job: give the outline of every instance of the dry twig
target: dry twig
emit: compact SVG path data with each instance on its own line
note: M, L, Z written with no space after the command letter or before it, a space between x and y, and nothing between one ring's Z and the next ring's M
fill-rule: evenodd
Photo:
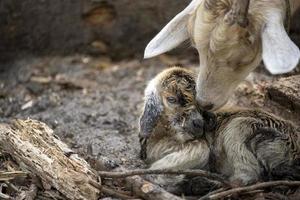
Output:
M256 190L264 188L273 187L282 185L289 186L300 186L300 181L270 181L272 182L268 182L258 183L253 185L242 187L235 188L231 189L214 194L211 195L206 198L201 198L201 200L206 199L212 200L213 199L221 199L231 195L236 194L253 191Z
M181 175L196 176L200 176L215 180L225 185L229 185L225 179L220 175L201 170L172 170L160 169L156 170L146 169L137 169L139 170L134 170L122 172L113 172L101 171L97 173L103 178L125 178L130 176L141 175L146 175L153 174L157 175L161 174L176 175Z
M15 171L11 172L0 172L0 181L7 181L12 180L19 177L26 177L27 175L27 173L20 171Z
M207 199L211 196L213 195L221 192L226 191L226 188L221 188L214 190L211 192L201 197L199 200L203 200Z
M183 199L179 197L168 192L159 186L144 180L144 179L139 176L135 175L135 176L131 175L131 177L125 176L123 176L125 179L127 187L135 195L144 199L149 200L181 200ZM114 172L110 172L106 173L101 171L100 173L107 174L105 175L112 174L128 173L128 170L123 167L120 167L116 168L116 166L112 160L108 160L108 158L100 157L102 158L97 159L98 163L102 166L106 166L107 169L112 170L114 169ZM99 176L102 178L104 177ZM108 177L110 176L105 176Z
M128 177L125 179L127 183L130 187L132 189L133 193L140 197L141 197L146 200L183 200L183 199L170 193L166 191L162 188L157 185L151 183L142 179L141 177L136 175L137 176L129 177Z
M99 184L98 182L90 180L89 183L96 188L100 190L105 194L111 196L122 199L137 199L136 197L130 196L119 191L113 190L105 186Z
M5 184L11 189L15 192L19 192L19 189L13 184L8 181L5 181Z

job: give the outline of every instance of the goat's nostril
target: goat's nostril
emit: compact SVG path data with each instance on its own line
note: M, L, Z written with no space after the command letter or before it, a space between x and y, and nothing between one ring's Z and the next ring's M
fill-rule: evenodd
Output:
M211 110L213 109L215 105L212 103L208 101L204 101L201 99L197 98L197 105L198 105L200 109L207 110Z
M213 109L214 108L214 104L210 103L201 103L199 104L200 108L204 109L202 110L207 110L208 111Z
M205 111L206 110L211 110L214 106L214 104L210 103L204 106Z
M202 120L193 120L192 123L195 128L203 128L203 124Z

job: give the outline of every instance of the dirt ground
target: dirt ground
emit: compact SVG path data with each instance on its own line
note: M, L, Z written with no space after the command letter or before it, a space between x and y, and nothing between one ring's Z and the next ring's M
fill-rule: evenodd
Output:
M113 63L109 58L93 58L81 55L67 57L56 57L28 58L9 63L3 64L0 68L0 121L4 122L16 118L33 118L44 122L54 129L55 133L74 150L84 156L88 155L96 158L100 156L107 157L128 168L140 168L145 166L139 158L138 125L138 120L143 103L143 91L148 81L156 74L170 65L179 65L191 67L196 69L197 64L187 60L166 56L162 56L156 59L144 61L136 60L127 60ZM267 86L273 82L276 78L268 76L262 69L249 76L247 80L241 84L228 105L237 105L243 107L258 107L299 123L300 119L300 114L286 109L269 100L265 94Z

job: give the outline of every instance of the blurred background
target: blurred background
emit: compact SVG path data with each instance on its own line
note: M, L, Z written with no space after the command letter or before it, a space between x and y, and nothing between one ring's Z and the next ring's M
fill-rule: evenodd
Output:
M188 43L167 55L163 55L153 59L147 60L142 59L143 52L146 45L165 24L191 1L189 0L61 0L0 0L0 121L5 122L15 118L33 118L45 122L66 142L75 150L83 155L100 156L107 156L126 166L135 167L142 165L138 158L139 145L137 137L138 131L137 127L143 101L143 92L148 80L164 68L174 65L196 68L198 64L197 53ZM280 77L270 76L261 66L241 84L229 104L245 107L258 107L299 123L300 119L300 102L280 93L280 89L285 81L277 81ZM291 37L300 47L300 14L293 17L291 28ZM298 75L299 71L294 72L285 76ZM296 91L300 90L293 85L288 85Z
M62 1L58 0L28 0L24 1L12 0L2 0L0 4L0 15L1 53L3 58L3 53L12 54L30 54L38 56L45 55L71 55L75 53L83 53L95 56L104 55L108 55L114 60L126 59L142 55L144 48L147 43L160 29L164 24L189 3L189 0L173 1L175 0L154 0L150 1L144 0L76 0L78 1L66 0Z
M106 55L115 60L127 59L134 57L140 58L147 43L167 22L187 5L191 1L187 0L174 1L174 0L107 0L79 0L75 1L69 0L27 0L23 1L13 0L1 0L0 5L0 48L2 60L12 59L14 60L18 57L26 55L42 56L57 55L71 55L81 53L95 56ZM293 19L291 34L292 38L299 44L300 40L299 33L300 30L299 15ZM185 52L181 50L176 52L181 54Z

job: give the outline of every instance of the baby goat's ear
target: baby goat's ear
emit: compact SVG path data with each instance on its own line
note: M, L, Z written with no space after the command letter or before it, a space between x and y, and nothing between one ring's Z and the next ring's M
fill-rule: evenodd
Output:
M273 12L267 13L266 18L266 23L264 28L262 32L263 60L266 67L272 74L280 74L289 72L293 70L297 66L300 57L300 53L299 49L292 41L289 37L284 27L283 22L282 15L279 10L274 10Z
M158 93L155 88L151 85L151 81L145 91L145 100L144 109L140 119L140 125L139 123L140 133L140 137L149 137L151 133L152 133L158 122L160 117L163 110L163 107L161 99Z
M189 38L188 29L187 27L189 18L191 13L194 12L202 0L193 0L183 11L178 14L159 32L150 42L147 46L144 53L144 58L150 58L161 54L171 50Z

